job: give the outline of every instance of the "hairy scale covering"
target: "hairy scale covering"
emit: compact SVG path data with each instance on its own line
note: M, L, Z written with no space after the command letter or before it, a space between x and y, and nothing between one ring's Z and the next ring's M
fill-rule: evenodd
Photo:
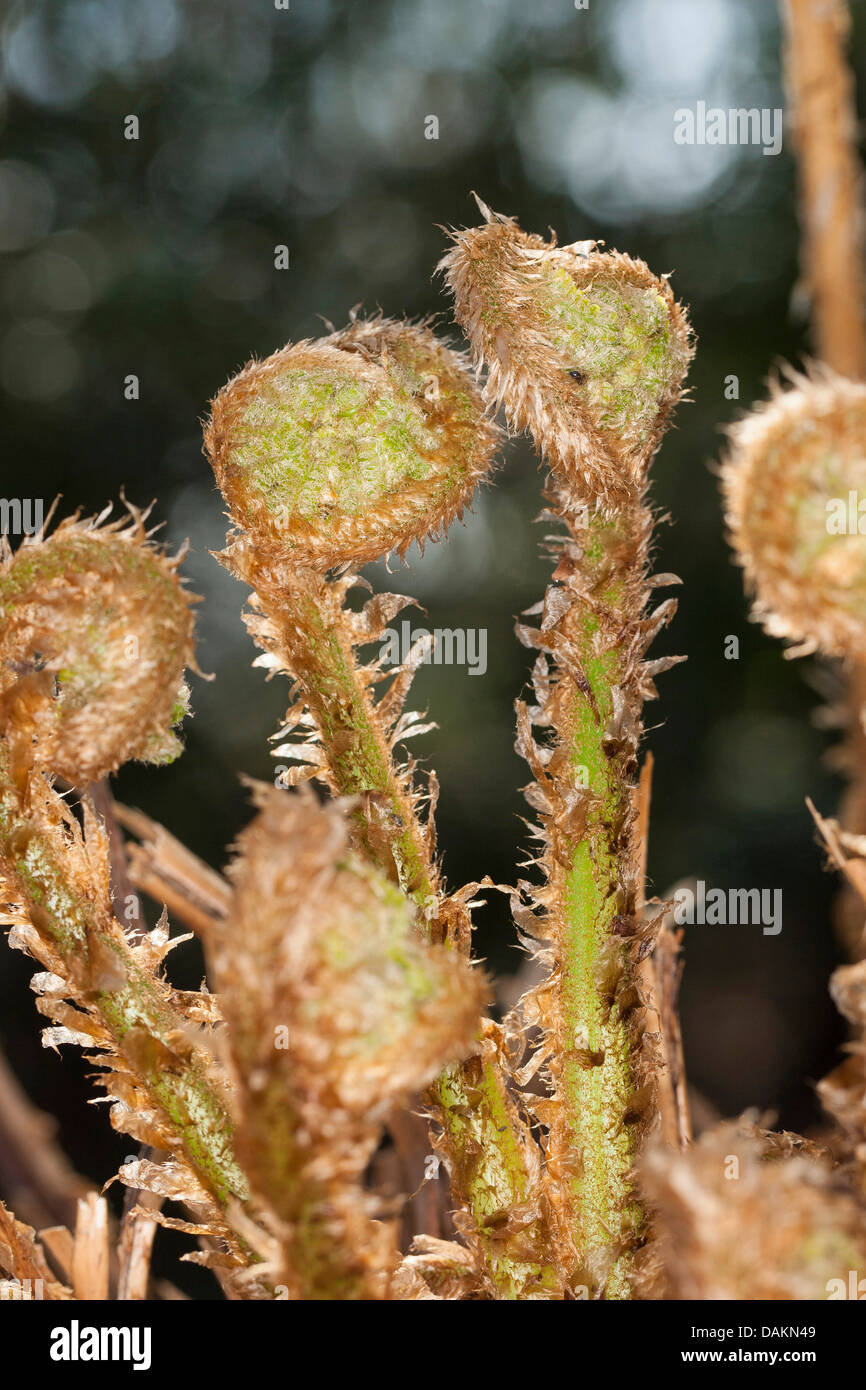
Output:
M829 1280L847 1281L849 1269L862 1269L866 1260L866 1222L853 1190L827 1160L804 1141L784 1135L763 1135L747 1124L727 1123L701 1136L689 1151L677 1155L655 1148L642 1163L643 1186L653 1212L664 1274L654 1295L676 1300L767 1300L778 1301L827 1299Z
M627 504L633 488L645 477L647 463L661 438L669 412L680 396L682 381L693 351L689 326L665 279L654 276L644 264L620 253L600 253L591 241L562 247L522 231L513 219L494 214L481 203L485 224L454 234L455 245L440 264L455 297L455 316L469 339L475 360L486 365L485 398L502 405L512 427L529 430L550 466L587 502L608 512Z

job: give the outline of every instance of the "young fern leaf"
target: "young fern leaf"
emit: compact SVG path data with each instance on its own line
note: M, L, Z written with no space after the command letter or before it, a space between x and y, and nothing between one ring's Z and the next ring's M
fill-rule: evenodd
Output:
M821 365L806 376L789 371L787 390L774 385L768 401L742 418L730 431L731 448L721 471L729 537L753 600L752 615L771 635L787 639L791 658L815 653L842 659L854 673L850 705L860 716L850 726L835 759L853 777L846 810L860 817L862 792L856 779L862 760L862 689L857 688L856 673L866 660L866 538L861 530L861 499L866 482L866 385L847 380ZM831 980L831 996L854 1030L846 1060L818 1085L820 1100L839 1126L834 1145L854 1186L862 1193L866 1176L866 963L861 959L836 971ZM836 916L854 956L863 956L864 839L819 816L810 802L809 806L833 862L844 874L850 891ZM833 1272L842 1277L855 1263Z
M766 1136L736 1123L727 1123L701 1136L689 1151L680 1154L654 1147L642 1160L642 1187L654 1215L654 1227L664 1274L653 1296L690 1301L744 1300L803 1301L827 1299L833 1279L846 1288L849 1270L862 1269L866 1258L866 1229L857 1196L823 1154L815 1153L806 1141L775 1134Z
M204 444L232 518L243 533L227 555L240 564L250 555L243 534L254 538L256 558L324 571L328 566L361 564L393 550L402 555L414 541L422 543L460 517L478 485L490 472L498 432L484 417L461 357L444 346L426 326L377 318L359 319L325 339L290 344L263 361L252 361L215 396Z
M862 831L866 825L866 789L863 778L866 738L862 717L866 696L866 538L863 532L862 500L866 486L866 386L837 375L824 366L817 366L806 376L787 370L787 390L774 383L768 401L747 414L730 429L730 447L721 472L729 537L753 601L751 615L770 634L788 641L787 657L817 654L843 661L847 691L839 690L821 718L826 727L842 727L844 737L832 751L833 763L850 782L839 809L843 830ZM848 887L835 906L834 925L853 955L862 954L864 917L861 899Z
M810 377L790 373L792 384L786 391L775 387L767 403L743 417L730 431L731 447L722 472L729 536L754 601L753 616L772 635L790 640L790 657L818 652L859 662L866 661L866 536L860 530L859 500L866 486L866 386L841 378L823 367Z
M400 552L442 530L461 512L479 481L490 472L497 435L463 361L422 326L377 319L357 322L324 340L290 347L246 368L216 396L204 443L236 529L221 560L255 590L247 625L266 654L261 663L294 679L296 697L280 736L296 736L276 752L301 762L286 784L317 776L337 795L356 797L355 843L416 904L419 929L432 942L448 941L468 954L471 925L469 903L477 884L449 894L439 877L432 814L437 785L432 777L426 799L416 786L414 764L398 765L394 746L426 727L402 707L424 650L417 645L396 671L360 661L356 649L377 640L407 599L394 595L374 595L358 613L346 606L346 594L359 581L353 567L393 549ZM479 1055L444 1074L427 1095L439 1123L455 1195L469 1214L464 1227L487 1293L513 1297L538 1284L542 1260L529 1253L538 1219L535 1146L507 1091L499 1061L501 1032L485 1024Z
M10 941L44 966L34 980L40 1011L52 1021L43 1038L46 1046L71 1041L94 1049L115 1128L169 1155L159 1167L163 1193L189 1205L210 1234L224 1244L229 1266L245 1266L249 1256L225 1218L228 1205L247 1200L247 1182L232 1153L231 1127L224 1101L225 1083L212 1064L205 1038L217 1015L210 996L175 992L160 974L161 961L173 945L163 924L136 942L127 939L112 910L107 836L85 798L81 824L51 785L54 767L78 784L119 767L127 757L161 755L172 743L185 664L192 661L190 604L171 563L149 543L140 515L127 528L66 521L50 538L39 537L0 561L2 724L0 731L0 880L6 921L13 925ZM142 1173L120 1173L145 1187Z
M226 1021L237 1080L239 1153L257 1193L270 1204L278 1239L273 1276L295 1299L387 1298L398 1257L392 1225L381 1221L376 1198L362 1190L361 1177L374 1152L390 1110L426 1086L443 1067L470 1053L486 991L484 976L442 945L431 946L417 937L411 903L380 871L350 849L346 819L339 803L320 807L310 792L288 796L265 786L254 791L260 812L241 838L230 874L235 890L232 911L207 934L206 943Z
M417 716L403 714L403 705L422 652L416 650L402 668L389 672L357 662L354 647L376 641L408 598L394 595L375 596L358 616L344 606L356 566L395 549L402 554L415 541L422 542L460 515L480 479L490 471L497 438L462 363L424 327L378 319L358 321L327 339L293 345L245 368L216 395L205 431L205 446L236 530L220 560L255 590L248 627L267 652L269 669L282 669L296 681L298 698L287 716L285 733L298 729L311 736L296 747L276 751L307 760L294 781L318 773L337 795L361 795L362 839L425 913L440 937L453 923L432 921L440 908L449 916L432 850L432 822L422 823L411 768L398 768L393 760L393 745L421 730ZM377 701L376 686L388 680L386 694ZM335 581L325 577L334 566L342 572Z
M0 719L8 737L16 737L19 754L33 740L24 760L80 786L101 779L130 759L163 764L182 750L174 728L187 712L186 667L193 664L191 600L177 580L179 557L170 561L149 544L143 515L130 507L130 520L100 525L106 513L94 523L65 519L50 536L27 537L14 555L3 537L0 547Z
M502 407L512 428L528 431L571 504L578 499L609 517L634 510L634 495L645 487L647 466L661 440L693 351L687 320L665 280L656 278L645 264L620 253L599 253L591 240L562 247L521 231L514 220L494 213L478 200L486 224L454 234L455 246L440 263L455 300L457 320L469 340L474 361L488 371L483 392L490 405Z
M492 405L501 403L512 426L528 429L550 471L547 517L562 528L548 543L557 565L534 626L518 625L520 640L539 651L533 674L535 705L518 702L518 746L535 775L527 799L539 817L541 886L524 882L515 917L550 974L521 1004L522 1025L539 1026L544 1041L523 1075L542 1069L550 1095L526 1101L547 1130L545 1187L557 1224L557 1261L567 1294L583 1286L595 1297L629 1298L632 1256L645 1231L631 1173L642 1129L654 1118L653 1089L657 1062L644 1026L636 964L649 951L656 922L641 922L636 910L637 864L632 793L643 701L654 696L653 677L678 658L644 662L646 647L676 609L672 599L646 614L653 585L675 582L671 576L648 577L652 516L644 500L648 467L692 356L690 330L666 283L626 256L594 252L591 243L562 248L523 233L514 222L481 206L486 224L454 235L454 247L441 263L478 368L487 367L486 395Z

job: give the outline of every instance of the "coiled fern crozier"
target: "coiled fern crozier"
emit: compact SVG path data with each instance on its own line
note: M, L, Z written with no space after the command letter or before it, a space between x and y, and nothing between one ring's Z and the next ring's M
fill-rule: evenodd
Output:
M290 705L274 751L292 770L252 790L255 812L220 876L162 828L112 801L106 780L130 759L159 764L176 757L194 664L192 598L134 507L126 521L68 519L0 555L0 874L11 943L40 963L34 982L48 1045L85 1045L109 1100L111 1123L141 1147L117 1174L131 1193L117 1232L104 1196L81 1196L71 1226L34 1230L0 1204L0 1294L28 1299L34 1277L49 1300L153 1297L150 1253L159 1223L195 1241L184 1257L212 1269L228 1299L345 1301L808 1297L866 1257L862 1218L864 1103L862 964L837 972L833 995L859 1033L850 1059L821 1085L836 1127L826 1146L760 1131L750 1118L709 1133L687 1152L688 1124L660 1126L660 1089L683 1086L665 904L645 902L646 783L637 776L643 705L676 657L647 655L677 605L653 594L677 580L650 572L654 516L647 499L649 467L682 390L695 344L668 282L628 255L542 240L480 203L482 225L454 233L442 266L470 352L464 357L422 324L370 317L250 363L213 397L204 448L227 507L231 532L219 560L252 591L244 619L261 652L256 664L291 681ZM535 651L531 703L517 700L517 746L532 770L526 795L537 820L530 876L508 887L520 939L541 965L541 979L502 1020L490 1012L491 984L472 954L472 910L489 880L448 888L436 848L436 774L422 774L400 745L431 727L403 706L430 639L420 638L397 669L365 654L409 599L384 593L354 603L364 563L438 539L494 473L500 407L511 430L527 430L548 473L544 494L553 572L543 599L518 622L518 640ZM731 532L764 623L808 649L863 660L863 537L833 537L817 526L828 489L844 497L862 478L863 387L819 372L737 427L724 476ZM445 1166L451 1223L407 1237L374 1174L388 1134L419 1109L431 1126L425 1180ZM175 989L164 970L172 939L166 913L148 932L120 894L123 881L164 903L200 936L209 979L199 992ZM818 818L833 856L857 883L860 846ZM741 1186L729 1189L720 1170L733 1153L743 1165ZM781 487L795 500L781 519L774 502ZM119 822L141 841L123 845Z
M543 1030L535 1061L546 1071L548 1093L533 1107L547 1131L544 1192L555 1217L557 1260L565 1290L587 1287L592 1296L629 1297L632 1257L645 1232L632 1174L641 1131L655 1114L653 1091L656 1069L636 967L650 946L656 922L639 919L633 788L643 700L654 695L653 677L679 658L643 661L647 645L676 610L673 599L647 611L653 587L675 581L669 576L648 577L648 561L653 519L645 500L648 466L679 393L692 351L688 324L667 285L629 257L544 242L482 206L486 225L457 235L443 266L476 362L487 367L486 393L515 427L528 429L550 475L545 495L550 519L559 529L549 542L556 568L544 600L518 630L522 641L539 652L533 672L534 706L518 703L518 746L534 775L527 797L539 820L541 882L520 885L535 911L521 911L519 925L534 940L550 974L520 1007L524 1021Z

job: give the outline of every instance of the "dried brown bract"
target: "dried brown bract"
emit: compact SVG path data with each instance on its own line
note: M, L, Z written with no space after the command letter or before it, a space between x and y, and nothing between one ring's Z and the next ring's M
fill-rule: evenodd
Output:
M56 1279L46 1258L45 1252L33 1229L20 1221L0 1202L0 1281L0 1301L27 1301L45 1299L53 1302L73 1299L72 1291Z

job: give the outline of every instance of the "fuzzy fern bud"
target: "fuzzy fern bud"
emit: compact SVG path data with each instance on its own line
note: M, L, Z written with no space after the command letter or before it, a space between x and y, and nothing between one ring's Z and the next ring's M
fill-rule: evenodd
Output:
M620 504L632 486L642 481L646 464L659 442L668 413L677 400L692 352L690 328L665 279L655 277L644 263L621 254L597 252L592 241L562 247L522 231L514 220L494 213L479 202L486 223L454 234L455 246L440 264L455 298L455 316L469 339L474 360L488 366L487 399L503 406L512 427L529 430L548 464L588 497L610 509Z
M8 731L27 731L28 759L78 785L101 778L131 759L159 763L171 760L181 747L173 728L186 712L185 666L192 663L193 614L173 563L149 542L141 516L134 514L130 525L99 525L66 520L51 536L30 538L13 554L7 549L0 557L0 720Z
M866 406L866 387L825 372L816 378L795 377L792 389L775 391L768 402L745 417L731 430L731 450L722 473L731 541L755 599L754 614L770 634L796 642L791 656L819 651L827 655L866 661Z
M263 361L253 361L217 394L205 432L205 447L234 523L254 540L257 551L320 569L347 562L360 564L394 549L402 553L412 544L442 529L460 515L478 483L490 469L497 436L462 358L439 342L426 327L378 318L356 322L324 339L291 344Z
M284 1232L281 1276L295 1297L313 1299L385 1297L396 1254L392 1230L381 1222L378 1201L361 1187L360 1178L381 1136L381 1126L392 1108L423 1088L442 1066L472 1052L485 990L484 977L443 946L431 946L418 937L412 907L393 883L349 848L347 825L339 805L319 806L311 794L290 794L263 787L256 792L261 812L242 836L232 874L235 891L234 908L207 941L238 1078L238 1148L257 1193L269 1203Z
M220 927L215 942L221 998L248 1066L255 1053L255 1065L282 1073L284 1085L345 1111L368 1115L385 1113L395 1098L423 1088L442 1066L471 1050L484 993L484 977L445 947L428 945L418 934L412 903L377 869L350 849L347 824L337 806L319 807L312 796L264 790L258 792L261 812L242 838L232 875L236 890L236 911ZM282 1023L289 1029L289 1057L274 1048L274 1032Z
M847 1286L849 1269L862 1270L866 1256L863 1221L855 1193L810 1142L783 1134L764 1135L749 1125L747 1116L744 1124L727 1123L705 1133L687 1152L679 1154L657 1147L643 1161L643 1184L656 1215L656 1230L667 1286L646 1296L699 1301L810 1301L826 1299L835 1286Z

